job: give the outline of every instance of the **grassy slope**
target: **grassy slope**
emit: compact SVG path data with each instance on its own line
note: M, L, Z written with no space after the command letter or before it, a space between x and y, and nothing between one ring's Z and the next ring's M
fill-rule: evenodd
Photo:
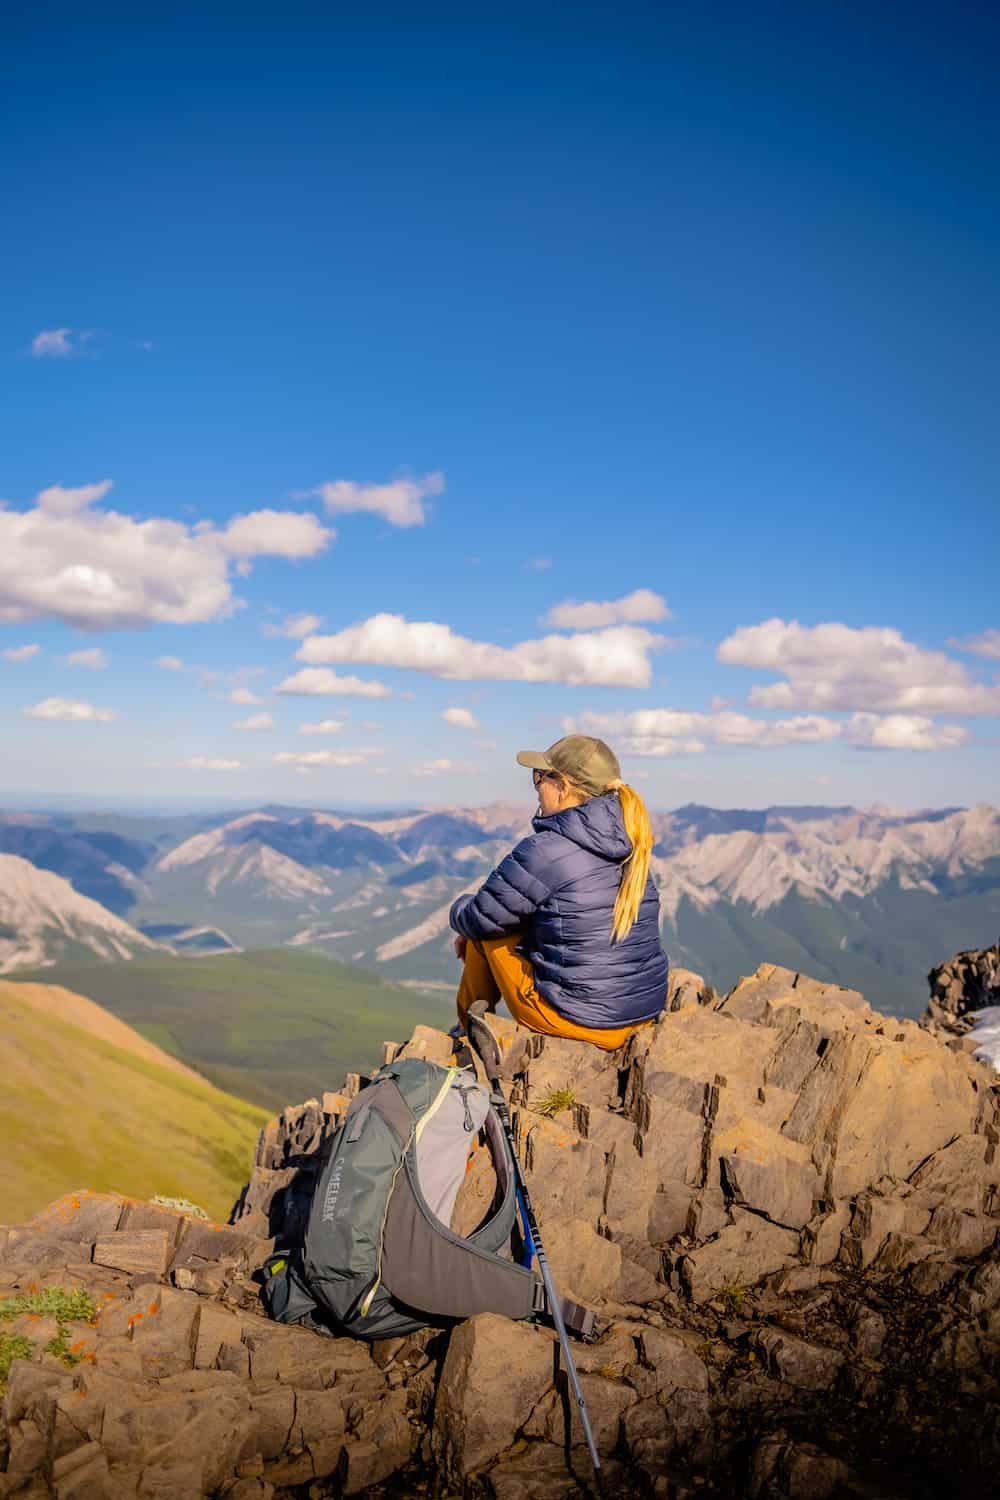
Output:
M194 1081L202 1081L199 1075L174 1056L170 1055L151 1038L142 1035L105 1009L84 996L55 985L9 980L0 980L0 995L22 1003L42 1014L76 1027L123 1050L137 1055Z
M260 950L205 959L155 957L114 964L59 965L30 976L73 989L92 998L166 1050L188 1062L221 1087L272 1109L340 1085L345 1071L377 1063L382 1040L404 1040L419 1020L440 1024L450 1010L443 1003L383 982L378 976L302 950Z
M130 1051L18 999L16 984L0 986L0 1029L3 1035L3 1087L0 1091L0 1147L3 1153L2 1216L7 1223L18 1223L62 1193L83 1187L144 1197L159 1193L189 1199L224 1221L248 1173L256 1134L266 1118L265 1111Z

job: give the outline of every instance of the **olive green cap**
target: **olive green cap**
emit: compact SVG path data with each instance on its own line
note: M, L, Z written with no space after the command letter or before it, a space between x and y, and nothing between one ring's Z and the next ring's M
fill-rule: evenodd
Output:
M581 735L567 735L544 751L520 751L516 757L518 763L526 768L558 772L594 796L600 795L607 790L610 783L620 779L621 769L617 758L605 742L593 737Z

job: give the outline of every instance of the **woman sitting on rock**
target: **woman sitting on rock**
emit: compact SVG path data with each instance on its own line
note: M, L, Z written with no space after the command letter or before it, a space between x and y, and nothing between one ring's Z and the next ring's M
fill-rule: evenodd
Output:
M450 910L450 925L458 934L454 949L465 964L456 1002L463 1029L470 1004L481 999L493 1010L501 997L518 1023L537 1032L590 1042L610 1052L621 1045L633 1029L655 1018L665 1005L668 964L659 936L659 898L648 869L653 836L643 799L621 779L618 760L603 740L571 734L544 751L520 751L517 762L531 769L540 807L533 820L534 831L511 851L475 895L460 895Z

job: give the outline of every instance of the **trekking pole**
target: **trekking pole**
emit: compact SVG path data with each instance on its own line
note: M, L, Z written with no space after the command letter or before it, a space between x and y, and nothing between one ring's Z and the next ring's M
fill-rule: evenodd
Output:
M491 1102L501 1122L514 1164L516 1189L525 1224L527 1241L537 1258L549 1309L556 1329L566 1366L568 1378L578 1409L592 1464L600 1487L601 1466L560 1303L553 1281L514 1139L512 1125L500 1084L500 1053L496 1040L485 1021L486 1001L477 1001L469 1009L467 1020L469 1039L483 1063L491 1089Z

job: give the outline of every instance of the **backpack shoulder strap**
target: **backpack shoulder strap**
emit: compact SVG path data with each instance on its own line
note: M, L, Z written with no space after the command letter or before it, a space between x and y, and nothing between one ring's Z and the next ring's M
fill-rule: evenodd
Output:
M384 1072L375 1076L372 1080L352 1102L344 1118L342 1139L345 1144L353 1144L359 1140L367 1116L373 1110L380 1115L396 1137L401 1147L407 1143L415 1120L415 1116L399 1088L394 1075L390 1072Z

